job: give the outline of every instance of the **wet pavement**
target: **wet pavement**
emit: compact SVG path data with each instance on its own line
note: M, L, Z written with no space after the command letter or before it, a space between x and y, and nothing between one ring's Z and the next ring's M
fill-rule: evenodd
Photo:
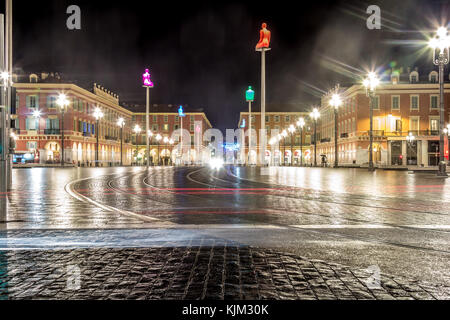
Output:
M399 298L450 298L449 256L450 252L450 181L428 173L380 170L370 173L363 169L294 168L261 168L227 167L219 170L197 167L157 167L147 171L143 168L39 168L14 170L14 185L10 197L10 211L7 224L0 224L0 254L5 262L0 262L0 287L5 298L46 298L26 278L35 279L34 285L45 291L48 282L41 280L55 273L37 262L31 269L20 268L17 257L31 256L49 262L56 256L70 261L81 270L82 293L65 291L62 279L48 298L85 298L91 293L98 298L208 298L259 298L300 299L309 297L315 299L366 298L370 299ZM274 279L270 263L246 264L239 273L261 274L262 288L245 277L239 280L239 287L227 286L227 277L209 281L209 268L226 275L228 262L240 268L239 254L233 254L229 260L222 257L228 248L249 253L246 259L268 255L278 257L275 264L296 263L289 268L298 276L304 274L317 262L328 267L333 266L352 273L353 286L342 283L338 272L327 269L326 277L320 271L310 280L299 280L301 289L295 287L286 269L273 267L281 273L275 276L287 284L281 293L269 286L268 279ZM140 268L142 277L147 276L146 265L150 270L164 263L169 271L160 271L157 276L167 280L154 294L148 282L136 294L137 276L129 279L125 269L119 267L121 279L130 284L118 294L111 288L96 296L93 291L96 282L118 281L112 272L102 271L103 279L89 281L89 274L102 268L102 255L113 253L117 264ZM182 291L174 293L169 284L176 277L175 266L189 255L207 252L197 271L195 264L188 269L196 280L185 276L175 287ZM367 270L378 270L382 273L380 291L373 292L355 275L362 271L368 279ZM145 257L168 249L168 255L157 263ZM26 295L19 295L23 290L28 284L32 290ZM394 291L388 291L391 280L397 284ZM136 255L141 256L131 265L126 263ZM36 279L27 272L40 274L44 277ZM208 286L217 280L216 287L208 292ZM357 286L367 294L353 293ZM212 263L217 250L219 265ZM413 286L414 290L406 290L400 285ZM337 283L338 290L327 283ZM196 289L189 294L192 282ZM169 261L173 252L174 264ZM85 259L77 262L75 256Z

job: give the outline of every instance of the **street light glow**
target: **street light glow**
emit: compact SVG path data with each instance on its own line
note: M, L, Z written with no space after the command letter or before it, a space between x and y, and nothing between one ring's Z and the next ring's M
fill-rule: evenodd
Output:
M318 109L316 108L315 107L311 113L310 112L310 117L315 120L316 120L320 117L320 113Z
M133 130L136 134L138 134L142 131L141 130L140 126L136 124Z
M375 90L378 85L379 85L380 81L376 73L374 72L369 72L366 78L364 79L363 84L366 89L366 90L373 91Z
M59 93L58 98L56 101L57 105L62 109L65 109L69 104L70 103L65 94L60 94Z
M297 122L297 126L300 126L298 127L303 128L305 124L305 121L303 117L301 117Z
M330 105L337 109L338 108L342 105L342 100L339 94L335 93L334 93L331 98L329 102Z
M38 118L40 118L41 114L41 111L39 110L35 110L33 113L33 117Z
M291 124L288 129L289 132L292 133L296 130L295 129L294 125Z
M96 119L97 120L101 119L101 117L102 119L104 115L102 111L99 107L96 107L94 111L93 115Z
M125 124L125 120L123 118L119 118L117 122L117 124L120 128L121 127Z

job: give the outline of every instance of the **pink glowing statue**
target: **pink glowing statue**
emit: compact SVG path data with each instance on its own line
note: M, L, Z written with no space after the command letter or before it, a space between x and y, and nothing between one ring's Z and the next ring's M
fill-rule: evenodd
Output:
M256 46L256 49L267 48L269 48L270 42L271 34L269 30L267 30L267 25L266 23L262 23L262 28L260 31L260 39Z
M144 86L151 87L153 87L153 82L151 81L150 74L148 69L145 69L145 73L143 75L143 82Z

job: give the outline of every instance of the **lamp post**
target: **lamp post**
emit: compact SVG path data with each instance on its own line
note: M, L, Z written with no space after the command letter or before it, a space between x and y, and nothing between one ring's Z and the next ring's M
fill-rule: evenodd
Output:
M163 142L164 142L164 146L166 149L167 151L168 145L169 140L168 137L164 137ZM165 158L163 163L164 167L166 165Z
M141 131L140 125L136 124L133 130L135 132L136 136L136 165L138 165L138 144L139 146L138 140L138 136Z
M62 116L61 123L61 165L63 168L64 164L64 118L64 114L65 110L69 104L69 100L67 98L65 94L59 94L58 98L56 102L57 104L60 108Z
M445 158L444 153L444 65L449 64L449 54L450 38L447 34L447 27L441 27L437 29L436 37L430 40L429 45L433 50L433 63L439 67L439 84L440 122L439 127L440 131L439 150L439 167L437 175L447 177L446 168Z
M151 141L153 136L153 132L150 130L148 130L147 133L147 139L149 140L149 144L151 144ZM154 166L153 162L152 160L152 163Z
M332 96L329 102L329 103L334 109L335 124L334 133L334 145L335 151L334 168L338 168L338 108L342 105L342 101L339 94L337 93L339 86L337 86L335 90L336 90L336 93L332 94Z
M41 111L37 109L33 113L33 117L38 121L37 130L38 137L37 150L39 150L40 138L40 123Z
M300 166L303 166L303 147L302 149L303 143L303 130L305 123L305 121L303 117L301 117L297 122L297 126L300 127L301 131L300 140L300 152L301 150L300 159Z
M159 153L160 155L159 151L160 141L162 138L160 134L158 133L155 138L157 141L157 148L158 154L157 152L158 158L158 166L160 163L160 157Z
M288 129L288 130L290 134L291 153L290 166L292 166L293 162L293 133L295 132L295 128L294 125L291 124Z
M117 122L117 124L120 128L120 166L123 166L123 127L125 123L124 119L123 118L119 118Z
M99 122L101 118L103 118L104 115L102 111L98 106L94 111L93 115L96 120L96 145L95 162L95 166L98 167L99 165Z
M320 113L317 108L314 108L312 112L310 114L310 118L314 120L314 166L317 167L317 120L320 116Z
M173 147L174 141L173 139L169 139L169 143L171 147L169 159L170 163L170 165L173 165L172 160Z
M248 102L249 108L249 116L248 120L249 124L249 128L248 132L249 132L248 154L247 161L247 165L250 165L251 147L252 126L251 115L251 105L254 100L254 91L253 91L251 86L249 86L247 91L246 92L246 101Z
M406 137L406 138L408 145L409 150L412 151L411 148L411 143L415 140L415 136L411 133L413 132L409 132L409 133ZM409 162L409 158L407 155L407 162Z
M369 98L370 125L369 136L369 162L368 171L375 171L373 160L373 108L376 88L379 84L379 79L375 72L369 72L366 78L363 82L363 84L366 89L366 94Z
M146 88L146 132L150 131L149 130L149 103L150 97L149 90L155 86L150 78L150 74L148 69L145 69L145 73L143 75L143 87ZM150 155L149 144L149 140L147 137L146 142L146 155L147 159L146 164L147 170L149 167L149 161Z
M286 129L284 129L281 134L282 135L283 143L283 166L285 166L285 153L286 147L285 138L286 138L288 134Z

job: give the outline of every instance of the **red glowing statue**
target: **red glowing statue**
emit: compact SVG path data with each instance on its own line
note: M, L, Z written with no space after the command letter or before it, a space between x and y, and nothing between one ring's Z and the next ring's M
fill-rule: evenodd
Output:
M262 23L262 28L260 31L260 39L256 46L256 49L267 48L269 48L271 34L269 30L267 30L267 25L266 23Z

